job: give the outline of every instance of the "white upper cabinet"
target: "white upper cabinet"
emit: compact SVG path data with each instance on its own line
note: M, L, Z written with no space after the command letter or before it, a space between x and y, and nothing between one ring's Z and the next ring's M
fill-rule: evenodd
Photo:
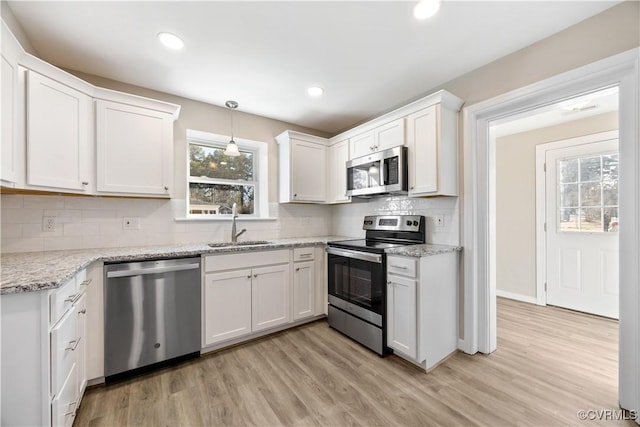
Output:
M122 103L97 99L96 104L97 166L97 191L100 192L169 197L173 180L173 118L169 113Z
M457 112L450 109L440 104L435 104L412 114L407 117L407 133L409 188L409 196L457 196L458 192L457 175Z
M286 203L296 202L303 203L324 203L327 199L327 139L292 131L286 131L276 137L279 147L279 203Z
M32 71L29 71L27 85L27 111L26 115L27 135L27 184L31 186L51 187L79 191L84 191L92 181L90 177L93 162L92 153L93 140L92 135L92 102L91 97L75 89Z
M379 126L371 130L351 138L350 143L351 148L350 157L351 159L363 156L373 152L381 151L393 147L405 144L405 128L404 117Z
M327 203L341 203L350 202L351 198L346 195L346 163L349 159L349 139L335 143L329 147L328 156L328 190Z
M0 94L1 102L1 154L0 179L3 185L14 186L18 179L18 120L19 82L18 57L21 52L21 48L17 41L3 23L2 27L0 61L1 90Z

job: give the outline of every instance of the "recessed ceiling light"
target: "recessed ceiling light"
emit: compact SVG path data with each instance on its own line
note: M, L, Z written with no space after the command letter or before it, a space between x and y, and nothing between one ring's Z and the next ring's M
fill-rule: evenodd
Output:
M312 86L307 89L308 94L311 96L320 96L323 94L324 90L324 89L318 86Z
M183 40L179 37L171 33L165 32L160 32L157 36L160 41L167 47L171 49L178 50L183 48L184 44Z
M437 13L440 7L441 0L421 0L414 8L414 15L416 19L422 20L431 17Z

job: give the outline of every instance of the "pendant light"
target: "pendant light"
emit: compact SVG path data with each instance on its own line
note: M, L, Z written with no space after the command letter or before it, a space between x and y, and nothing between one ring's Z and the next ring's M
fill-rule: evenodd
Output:
M225 102L225 106L231 110L230 114L231 130L231 138L226 147L224 154L228 156L235 157L240 156L240 153L238 147L233 138L233 111L238 107L238 103L234 101L229 100Z

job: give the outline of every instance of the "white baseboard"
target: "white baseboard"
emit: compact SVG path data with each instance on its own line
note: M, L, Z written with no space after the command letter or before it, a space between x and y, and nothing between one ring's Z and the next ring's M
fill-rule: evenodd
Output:
M533 297L524 295L496 289L496 296L519 301L533 304L537 304L537 300L536 297Z

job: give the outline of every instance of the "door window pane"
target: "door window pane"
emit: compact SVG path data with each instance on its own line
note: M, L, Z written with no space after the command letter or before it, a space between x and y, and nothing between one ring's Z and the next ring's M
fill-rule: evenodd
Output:
M578 159L570 159L566 160L559 160L559 181L562 183L574 183L578 181Z
M580 159L580 181L584 182L589 181L601 181L601 156L596 157L584 158Z
M563 159L557 161L558 191L558 230L568 232L618 232L618 164L619 157L617 153L597 156L591 155L583 158Z

